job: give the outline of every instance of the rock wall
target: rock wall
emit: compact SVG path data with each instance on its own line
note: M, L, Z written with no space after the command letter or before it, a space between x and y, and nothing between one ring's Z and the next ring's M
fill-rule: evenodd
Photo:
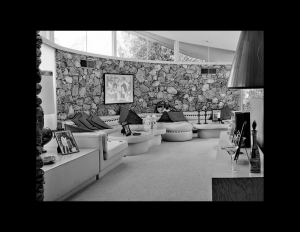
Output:
M91 111L96 112L99 116L119 114L119 108L121 105L125 107L134 109L136 113L151 113L156 112L155 107L158 102L163 101L169 105L173 110L182 111L195 111L199 106L201 110L207 107L209 109L217 109L227 105L232 110L239 110L240 90L230 90L226 87L230 72L231 65L213 65L209 66L204 64L169 64L142 62L127 61L87 56L56 49L56 85L57 105L58 121L66 119L68 115L72 114L77 111ZM134 74L134 102L129 104L118 104L104 105L104 84L103 73L130 74ZM83 68L80 64L80 59L95 59L95 68ZM216 68L216 74L201 74L201 68Z

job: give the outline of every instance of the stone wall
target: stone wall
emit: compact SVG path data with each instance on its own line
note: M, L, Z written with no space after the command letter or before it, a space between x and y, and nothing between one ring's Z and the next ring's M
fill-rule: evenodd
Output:
M119 107L122 106L134 109L136 113L156 112L155 107L157 102L164 101L174 110L181 111L195 111L199 105L202 111L206 106L209 109L216 109L221 108L226 105L232 110L239 110L240 90L230 90L226 87L228 79L230 73L231 65L213 65L209 66L204 64L170 64L127 61L87 56L64 51L62 50L56 50L56 85L57 105L58 121L64 120L69 115L77 111L91 111L96 112L99 116L119 114ZM104 73L129 74L134 74L134 102L129 104L118 104L104 105ZM80 59L95 59L95 68L82 68L80 64ZM216 68L217 74L201 74L201 68Z

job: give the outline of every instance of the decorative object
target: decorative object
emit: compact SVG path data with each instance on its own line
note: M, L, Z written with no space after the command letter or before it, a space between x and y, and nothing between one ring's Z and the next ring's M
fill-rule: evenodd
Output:
M44 199L44 171L40 168L42 168L44 164L41 155L43 150L42 143L42 130L44 127L44 114L43 109L41 106L42 100L37 95L41 94L42 86L38 83L40 83L42 78L41 73L41 71L39 67L41 63L41 52L40 47L41 49L41 44L43 43L42 38L39 34L39 31L36 31L36 201L43 201Z
M150 116L146 116L145 120L144 121L144 131L149 131L151 129L152 119Z
M45 145L49 142L50 142L53 137L53 134L51 129L47 127L46 127L42 129L42 142L41 144L43 148L44 146ZM44 150L44 147L42 153L44 153L48 151Z
M46 165L54 163L56 161L56 157L54 156L46 156L48 157L44 157L43 160L44 165Z
M164 107L164 101L160 101L162 102L158 102L156 105L156 111L159 113L163 113L165 108Z
M238 146L234 159L235 160L237 161L238 157L239 157L241 145L242 139L238 139L237 142L237 146ZM241 132L239 138L244 137L243 134L244 136L245 125L246 127L247 121L244 121L243 125L242 126Z
M207 110L205 108L204 113L205 117L205 121L204 124L209 124L206 122Z
M240 36L235 54L233 61L231 70L227 85L228 88L239 89L243 89L264 88L264 31L242 31Z
M54 135L56 139L60 149L61 154L64 155L79 152L79 148L78 147L71 131L67 130L62 130L58 131L54 131Z
M221 112L221 110L217 109L213 109L212 112L212 121L215 122L219 121Z
M104 76L104 104L129 103L133 103L133 75L123 74L105 73Z
M131 131L128 123L125 121L126 122L122 122L122 124L121 124L123 129L121 131L122 134L125 135L126 135L126 137L131 135Z
M152 121L151 122L151 129L156 129L157 127L157 122L156 117L157 119L156 115L153 114L151 117Z
M250 163L251 168L250 169L250 173L260 173L261 171L260 155L259 152L257 142L257 132L256 127L257 125L255 119L252 124L252 145Z

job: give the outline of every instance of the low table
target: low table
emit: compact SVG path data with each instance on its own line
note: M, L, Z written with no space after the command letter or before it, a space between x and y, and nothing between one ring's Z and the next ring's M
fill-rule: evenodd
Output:
M149 148L153 146L156 146L161 144L162 137L161 135L166 133L166 128L161 126L157 126L157 128L155 129L151 129L151 133L154 134L154 138L150 140L149 141Z
M239 154L238 162L234 161L233 167L238 171L233 173L227 171L231 166L231 159L229 155L225 149L221 149L221 146L229 146L229 141L228 134L225 132L221 132L218 149L215 162L214 167L212 174L212 201L264 201L264 155L260 149L259 149L261 164L261 173L250 173L250 168L249 161L247 157L247 153L250 157L251 152L251 148L246 148L247 152L246 154L245 148L240 149L244 154ZM252 140L251 145L252 147Z
M128 147L126 148L126 152L125 156L136 155L147 152L149 148L149 140L152 140L154 137L154 133L153 133L150 131L146 132L142 131L135 131L141 133L141 135L137 136L133 136L132 134L129 136L127 136L123 135L119 130L118 132L112 133L108 135L108 140L113 141L115 141L124 140L128 142Z
M44 177L45 181L44 188L44 201L62 201L66 199L72 195L98 179L99 171L99 149L87 149L79 148L80 152L63 155L57 153L57 147L53 148L47 148L47 152L43 155L48 156L55 156L57 159L55 163L43 166L42 169L44 172Z
M192 127L197 129L198 137L199 138L219 138L220 136L220 132L223 131L227 131L230 124L229 122L224 122L224 124L217 122L208 121L208 124L200 124L194 123Z

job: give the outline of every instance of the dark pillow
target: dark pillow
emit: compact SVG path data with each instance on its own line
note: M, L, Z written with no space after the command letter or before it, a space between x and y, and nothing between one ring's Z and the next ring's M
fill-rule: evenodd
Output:
M123 107L120 107L120 114L119 121L118 121L120 124L126 120L129 113L129 110Z
M173 122L184 121L188 121L184 115L183 112L179 112L181 111L177 112L167 112L170 118Z
M168 112L163 112L162 116L160 118L157 122L173 122L170 118Z
M226 106L221 109L221 113L220 116L222 120L227 120L232 118L230 117L234 115L232 111L230 110L228 106Z
M90 114L87 119L88 122L95 127L96 127L101 130L106 129L110 129L112 128L103 121L95 114L90 113Z
M99 129L95 127L90 124L90 123L85 119L89 116L87 115L83 112L79 112L73 115L74 116L69 116L68 119L70 119L72 121L79 127L85 128L91 130L97 130Z
M73 125L65 124L65 129L71 131L72 133L75 132L77 133L82 132L92 132L94 131L86 128L80 127L79 127L75 125Z
M90 116L88 115L84 112L82 112L82 115L80 119L79 117L79 121L83 123L88 129L94 130L98 130L98 128L94 126L87 121L87 118Z
M125 121L127 121L128 124L143 124L143 122L142 118L139 117L134 111L130 110L129 109L128 115Z

